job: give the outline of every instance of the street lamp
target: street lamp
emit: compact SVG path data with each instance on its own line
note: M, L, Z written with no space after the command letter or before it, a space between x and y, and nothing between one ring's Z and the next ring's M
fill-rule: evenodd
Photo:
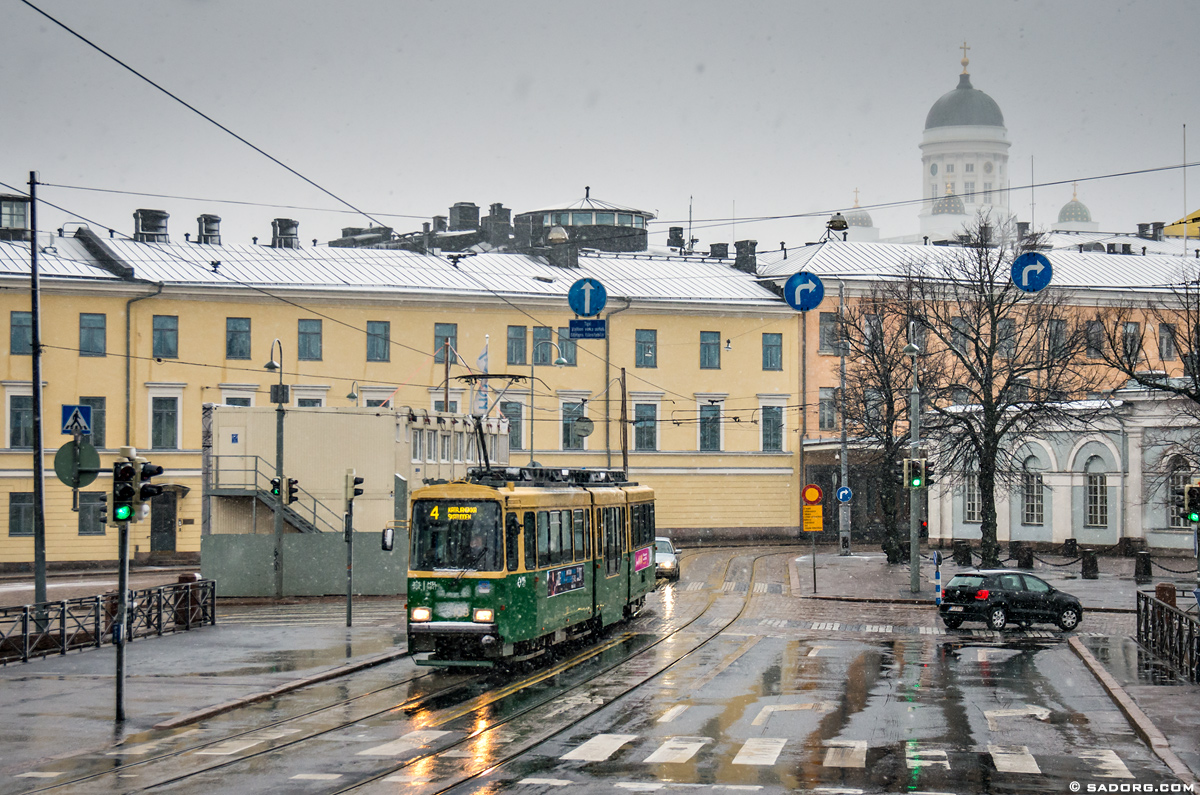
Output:
M916 460L919 456L919 428L920 396L917 375L917 360L920 350L914 341L915 321L909 321L909 343L903 348L902 353L912 357L912 384L910 392L910 459ZM920 491L912 488L906 481L905 488L909 491L910 511L910 592L915 593L920 591L919 562Z
M557 344L550 340L541 340L534 343L531 350L530 367L531 371L530 380L530 398L529 435L530 457L530 466L534 466L534 401L535 367L538 347L542 345L549 345L555 348L558 355L553 364L560 368L566 365L567 361L562 355L561 350Z
M358 392L359 388L357 381L353 381L352 386L350 392L346 396L347 399L353 401L356 406L359 396Z
M283 576L282 553L283 518L282 509L285 490L283 486L284 436L284 405L289 402L289 389L283 382L283 353L281 341L276 337L271 346L271 360L263 366L267 371L279 371L279 383L271 386L270 400L276 404L276 458L275 475L280 485L279 493L275 495L274 518L274 554L275 594L278 599L283 596ZM279 350L278 363L275 357L276 345Z

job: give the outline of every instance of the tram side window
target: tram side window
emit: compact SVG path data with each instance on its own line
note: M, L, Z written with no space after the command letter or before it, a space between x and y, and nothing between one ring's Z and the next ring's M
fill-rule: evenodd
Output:
M622 549L621 539L622 535L620 524L618 522L619 516L617 508L606 508L603 513L604 525L606 574L610 576L620 574Z
M561 515L561 511L551 511L549 514L549 529L550 561L551 565L556 565L562 562L563 558Z
M573 524L575 561L580 561L586 559L587 555L587 535L585 527L585 519L586 513L581 509L574 509L573 514Z
M550 534L549 513L545 511L539 511L537 514L537 562L539 569L550 565Z
M524 549L525 567L528 571L537 569L536 550L536 543L535 512L524 512Z
M520 535L520 523L516 513L508 513L506 519L506 558L508 571L515 571L518 567L518 554Z

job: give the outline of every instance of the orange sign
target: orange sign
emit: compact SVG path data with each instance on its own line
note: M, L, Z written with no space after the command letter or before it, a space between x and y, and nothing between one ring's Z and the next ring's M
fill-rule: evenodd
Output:
M817 484L807 484L802 491L802 500L805 505L821 505L823 498L823 491Z
M819 505L807 505L803 507L803 515L802 532L821 532L823 529L823 506Z

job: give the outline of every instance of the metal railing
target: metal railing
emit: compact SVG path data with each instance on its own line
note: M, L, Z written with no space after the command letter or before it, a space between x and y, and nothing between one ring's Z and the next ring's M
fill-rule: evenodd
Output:
M12 607L0 607L0 665L56 654L64 654L73 649L98 648L112 641L118 598L117 593ZM215 580L195 581L131 591L127 635L129 639L159 635L215 624Z
M1171 667L1183 674L1192 682L1200 682L1200 620L1158 599L1152 593L1139 591L1137 595L1137 639L1139 644L1167 663Z
M213 492L235 491L247 494L254 494L270 507L274 509L274 498L270 493L270 483L275 474L274 464L258 456L246 455L216 455L212 457ZM344 517L300 487L297 502L283 506L285 517L293 518L305 523L316 532L335 532L340 533L344 531ZM306 527L298 527L302 532Z

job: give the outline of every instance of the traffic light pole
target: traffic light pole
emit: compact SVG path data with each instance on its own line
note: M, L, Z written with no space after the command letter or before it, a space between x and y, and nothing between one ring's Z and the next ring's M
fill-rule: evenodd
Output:
M353 499L347 503L347 510L345 518L346 567L347 577L346 608L346 627L352 627L352 604L353 582Z
M113 638L116 654L115 695L115 721L125 722L125 696L126 654L129 602L129 521L118 522L119 533L118 605L113 627Z
M911 488L911 483L905 483L909 492L910 514L910 592L918 593L920 589L919 558L920 490ZM915 461L919 454L919 435L920 395L917 382L916 356L914 361L910 399L910 459Z

